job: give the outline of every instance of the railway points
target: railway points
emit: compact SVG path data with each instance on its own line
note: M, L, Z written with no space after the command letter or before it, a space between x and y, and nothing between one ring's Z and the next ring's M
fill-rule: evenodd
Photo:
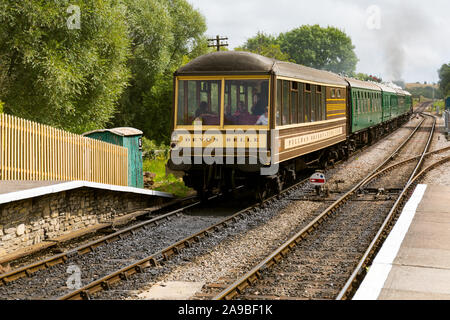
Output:
M356 216L364 215L367 220L371 222L370 226L380 225L381 222L376 222L375 215L371 215L373 205L381 200L373 199L371 203L364 206L364 214L354 204L352 207L350 197L347 201L353 209L348 213L345 205L341 208L333 207L346 196L333 204L317 218L254 268L216 295L215 299L227 299L243 295L243 299L273 299L277 297L283 299L288 297L301 298L320 298L331 299L338 296L338 289L347 278L346 274L353 263L351 261L359 256L362 248L354 243L345 245L349 240L339 235L338 231L343 227L338 227L340 219L349 228L347 238L353 238L352 234L357 235L362 231L349 231L351 229L360 227L369 228L364 222L351 219L351 214L357 211ZM326 247L340 248L336 254L326 253ZM328 224L332 225L338 223L329 230L337 233L331 237L326 231ZM370 236L365 240L359 239L358 244L371 239L370 234L375 231L366 231L360 235L366 234ZM318 270L321 275L319 282L315 271L309 271L308 267ZM362 185L367 184L372 178L362 179ZM320 241L323 232L324 235L329 241ZM361 266L359 265L353 274L359 274ZM346 285L355 281L351 276ZM393 201L386 203L389 207L393 205ZM315 245L325 249L314 249ZM321 224L325 225L321 234ZM424 152L428 149L429 143L427 143ZM256 289L250 288L256 283ZM331 239L336 239L336 246L334 243ZM371 245L367 251L372 252ZM361 261L365 261L366 253ZM413 167L409 172L415 172ZM374 211L379 212L381 207ZM379 230L375 239L378 239ZM332 269L327 271L327 266ZM356 189L361 188L357 184ZM398 199L394 206L398 205ZM390 213L386 219L390 218ZM335 259L330 258L335 255ZM382 226L384 230L385 223Z

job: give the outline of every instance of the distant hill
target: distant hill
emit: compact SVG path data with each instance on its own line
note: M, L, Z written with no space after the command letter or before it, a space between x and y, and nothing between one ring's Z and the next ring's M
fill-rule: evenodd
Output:
M405 84L405 89L410 92L413 96L413 97L417 98L421 96L431 99L432 98L440 99L442 98L442 94L439 88L439 85L435 84L410 83Z
M434 87L436 89L440 88L438 84L430 84L414 83L407 83L406 86L406 90L408 90L408 88L419 88Z

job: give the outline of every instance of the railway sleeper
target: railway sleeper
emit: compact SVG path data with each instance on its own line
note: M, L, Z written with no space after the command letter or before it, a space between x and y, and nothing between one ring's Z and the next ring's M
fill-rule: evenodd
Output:
M106 291L111 289L111 286L109 282L107 281L102 281L101 284L102 289Z
M80 290L79 296L84 300L91 300L91 296L89 292L86 290L82 290L81 292Z

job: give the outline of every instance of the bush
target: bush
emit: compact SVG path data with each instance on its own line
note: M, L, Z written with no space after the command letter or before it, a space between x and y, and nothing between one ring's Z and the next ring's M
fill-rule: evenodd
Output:
M170 153L170 147L163 144L158 145L154 140L151 140L145 137L143 137L143 156L144 160L168 160Z

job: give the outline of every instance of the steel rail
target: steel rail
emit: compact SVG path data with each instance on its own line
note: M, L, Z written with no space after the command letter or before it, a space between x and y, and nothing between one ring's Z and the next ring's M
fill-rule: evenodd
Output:
M362 186L368 183L377 172L387 163L396 157L400 151L413 136L422 125L425 119L423 119L401 145L375 169L359 182L349 191L339 198L318 216L307 225L274 251L257 265L226 288L214 297L213 300L230 300L243 292L243 290L261 278L261 272L277 263L292 250L299 243L311 233L320 225L325 221L333 214L338 211L341 206L346 203L348 199L352 195Z
M248 208L240 211L232 216L223 220L215 225L207 228L168 247L153 255L143 259L142 260L93 282L80 289L59 298L60 300L81 299L88 299L90 295L102 290L109 289L111 285L121 280L125 280L134 273L141 272L145 268L157 265L157 256L161 256L163 260L167 260L171 255L179 253L182 249L191 246L193 238L197 243L201 237L209 235L209 232L214 231L219 231L221 226L228 224L230 220L237 221L236 218L248 211L254 210L256 207L263 206L277 198L280 198L280 194L269 197L262 202ZM402 145L397 148L393 155L387 158L380 166L382 166L399 152L399 151L414 134L425 120L422 120ZM282 191L282 194L288 193L291 190L308 181L308 179L305 179L289 187ZM338 164L340 162L336 162L332 167Z
M374 243L373 247L370 253L366 252L364 261L361 260L352 275L348 280L346 284L337 297L336 300L342 300L346 299L351 298L353 291L356 289L355 286L364 275L365 266L368 266L371 260L377 252L376 248L381 245L381 237L387 237L387 231L383 230L377 243ZM404 203L407 200L403 199L407 196L408 192L411 192L413 187L417 185L419 179L423 177L427 173L439 166L445 163L450 161L450 156L433 163L417 174L410 183L406 186L399 199L403 198L402 202ZM387 218L383 224L383 225L385 230L392 223L392 218L387 222Z
M191 204L183 207L135 225L118 231L109 235L80 246L68 251L31 264L26 265L22 267L0 275L0 286L14 281L21 278L30 276L37 271L52 267L53 266L64 263L71 257L77 254L83 255L104 244L110 243L114 241L122 239L125 235L133 232L138 229L153 225L157 225L159 221L165 219L169 220L171 216L176 215L183 211L200 204L200 200Z
M391 223L399 211L401 207L405 202L405 196L409 190L412 184L412 181L416 181L417 171L421 166L431 143L435 128L436 118L434 117L433 125L427 143L421 156L407 183L391 209L377 233L372 241L344 286L341 290L336 299L337 300L347 299L351 294L352 290L358 279L363 277L364 271L364 267L368 265L378 250L377 250L388 235L387 228ZM422 170L421 174L423 174Z
M407 183L407 185L410 183L420 168L422 166L425 155L429 149L435 131L436 123L436 117L424 114L422 114L433 118L433 123L429 137L427 143L420 159L409 179Z
M423 159L428 156L436 154L450 150L450 147L447 147L440 149L429 152L426 152L421 154L396 163L379 171L375 174L373 176L370 181L372 181L378 177L383 175L397 168L406 164L414 161L418 159L420 159L415 168L411 177L415 175L416 172L422 163ZM433 135L430 135L428 140L424 151L427 151L431 143L430 139ZM432 129L434 133L436 121L434 121ZM405 186L410 182L411 178L410 178L408 182L405 185Z
M219 222L181 240L141 260L123 268L115 272L101 278L79 289L58 298L58 300L79 300L90 299L91 295L103 290L111 289L111 285L123 280L128 280L130 276L137 273L141 273L145 268L157 266L160 261L166 261L172 256L180 253L182 249L191 247L196 242L200 242L201 238L210 236L213 232L217 232L228 227L231 223L235 223L246 215L256 211L258 207L263 207L267 204L280 197L280 195L289 193L292 189L296 188L305 183L309 180L309 178L301 181L283 190L281 194L274 195L263 201L247 208L239 211L231 216L224 219Z

